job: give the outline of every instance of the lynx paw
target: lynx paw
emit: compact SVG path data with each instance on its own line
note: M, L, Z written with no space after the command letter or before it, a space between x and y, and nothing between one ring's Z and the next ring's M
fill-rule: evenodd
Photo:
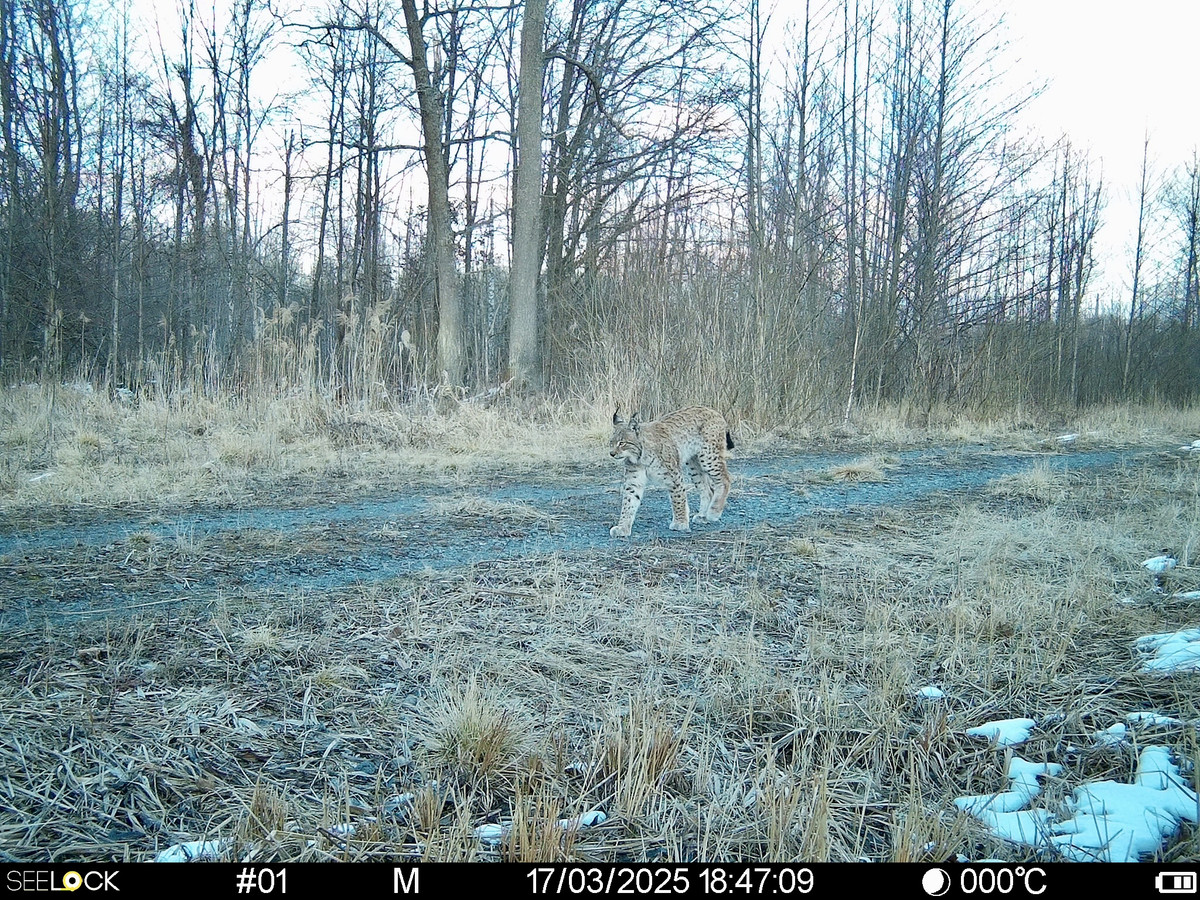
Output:
M673 521L669 525L670 530L686 532L690 530L690 523L685 519L683 522Z
M624 524L618 524L610 528L610 536L617 537L626 537L630 536L632 526Z

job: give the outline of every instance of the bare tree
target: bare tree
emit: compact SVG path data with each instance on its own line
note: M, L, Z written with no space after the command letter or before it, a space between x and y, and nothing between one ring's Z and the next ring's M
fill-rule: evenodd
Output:
M1069 150L1063 169L1064 189L1064 229L1065 235L1063 259L1064 311L1060 304L1059 339L1059 354L1061 358L1064 330L1070 342L1070 366L1069 397L1072 404L1078 406L1080 402L1080 357L1081 319L1083 300L1090 284L1094 261L1093 254L1094 241L1104 206L1104 187L1101 179L1092 177L1087 159L1071 170ZM1066 328L1062 328L1065 317Z
M875 15L874 6L864 14L856 0L852 14L849 2L843 6L842 95L841 118L843 147L843 210L845 225L845 306L848 329L852 335L849 372L843 421L849 421L857 388L857 370L862 341L863 322L867 291L860 259L865 260L864 247L866 224L863 220L869 213L865 201L866 185L860 174L860 159L865 170L866 164L865 149L862 145L866 134L866 89L859 86L868 84L872 58L871 49ZM866 67L866 73L860 72L860 66Z
M74 4L35 0L25 4L0 4L0 134L4 143L4 234L1 314L3 357L37 358L40 371L47 377L61 373L64 330L80 328L83 311L68 319L65 306L81 296L78 286L83 273L77 203L82 159L83 128L78 105L79 76L76 64Z
M605 258L615 258L623 246L661 255L636 239L642 233L660 235L664 203L677 210L687 201L678 182L665 188L678 175L680 158L690 160L693 178L730 165L721 148L729 138L724 125L737 96L717 64L719 27L725 21L726 10L703 3L670 2L651 7L627 3L597 4L573 0L566 22L554 21L547 53L552 104L544 210L546 231L546 345L552 361L569 367L575 339L596 332L597 324L608 316L588 300ZM690 77L680 78L684 67Z
M747 219L748 233L752 252L761 252L763 239L762 161L763 39L771 16L762 17L760 0L749 0L748 19L749 31L747 47L748 96L746 105L747 135L745 164L747 192Z
M1135 328L1142 315L1145 301L1142 280L1149 212L1148 206L1151 192L1149 166L1149 135L1145 138L1139 190L1139 206L1132 274L1132 292L1129 315L1124 336L1124 361L1121 385L1122 395L1128 398L1130 390L1131 369L1134 350L1134 336Z
M401 0L410 46L410 57L401 57L411 66L419 102L428 188L428 241L432 249L439 316L439 327L437 341L439 370L451 385L462 385L465 376L466 362L462 323L462 314L454 252L449 194L449 168L443 129L445 111L443 95L432 80L424 29L429 14L418 15L414 0Z
M110 340L105 378L111 391L119 379L118 366L120 362L122 278L124 263L123 231L126 182L132 150L132 127L129 62L129 17L126 9L122 16L118 38L114 43L115 55L113 66L111 90L115 92L112 101L114 108L112 125L114 143L112 169L112 202L111 287L112 293L111 304Z
M18 103L15 81L17 72L18 38L16 31L16 3L0 4L0 136L3 158L3 233L0 239L0 375L4 374L12 357L24 357L14 336L18 331L12 318L14 306L12 294L14 285L13 272L15 237L18 225L18 200L21 195L19 176L20 153L16 141L17 113Z
M414 0L401 0L401 8L409 47L407 53L389 38L381 24L381 16L362 14L352 18L340 14L320 26L306 26L308 30L331 34L335 32L364 32L411 71L414 83L422 138L420 150L424 160L428 193L426 243L433 270L434 291L438 314L437 347L437 368L441 377L454 387L463 384L467 365L462 306L456 262L450 198L448 120L449 112L441 81L445 73L440 47L436 48L433 60L425 29L431 20L442 14L429 3L419 13Z
M1192 158L1186 165L1172 204L1178 220L1182 237L1181 272L1182 301L1179 312L1179 321L1183 332L1192 332L1200 322L1200 157L1194 150Z
M346 77L348 50L343 31L331 28L324 31L323 40L302 44L310 58L309 68L327 103L322 139L325 144L325 161L320 173L321 183L315 238L315 261L307 314L310 327L320 327L327 366L334 356L335 316L335 299L341 296L341 259L338 253L336 284L329 287L327 273L327 247L330 231L340 239L341 230L334 221L335 184L340 189L345 143L341 138L346 122L348 84ZM341 206L337 203L337 215L339 219Z
M536 389L541 385L540 361L538 357L538 272L540 267L542 240L542 130L544 53L543 46L546 12L546 0L526 0L521 35L520 85L517 124L517 147L518 157L513 205L513 257L510 288L509 373L521 387Z
M164 357L169 347L173 347L182 370L187 370L192 356L192 325L197 295L203 284L212 172L210 151L211 139L205 131L198 107L194 50L194 2L189 2L181 11L180 24L181 58L172 62L160 48L165 84L164 109L165 121L159 123L162 138L173 158L171 178L174 196L171 282L167 308L162 321Z

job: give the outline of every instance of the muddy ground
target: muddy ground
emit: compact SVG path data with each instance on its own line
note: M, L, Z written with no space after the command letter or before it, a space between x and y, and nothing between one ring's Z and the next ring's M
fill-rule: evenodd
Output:
M334 481L276 485L242 502L172 508L70 508L9 514L0 525L0 630L23 629L40 622L90 622L176 604L194 604L232 595L333 591L421 572L551 555L570 561L603 559L637 545L721 541L754 530L776 530L786 538L801 533L807 520L921 503L975 491L994 479L1042 465L1054 471L1100 470L1136 461L1136 453L1107 450L1055 453L940 448L904 451L885 457L880 480L832 480L823 473L861 457L851 454L825 453L736 458L730 462L735 484L723 520L682 534L669 531L670 505L665 490L648 490L629 540L608 536L620 509L620 470L609 462L530 475L497 474L474 480L445 479L399 484L389 491L358 495Z

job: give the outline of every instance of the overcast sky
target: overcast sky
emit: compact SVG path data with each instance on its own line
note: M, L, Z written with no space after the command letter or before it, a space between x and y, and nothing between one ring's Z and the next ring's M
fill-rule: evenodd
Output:
M1149 135L1151 171L1160 177L1173 174L1200 149L1200 0L1120 0L1111 3L1092 0L999 0L1011 35L1015 69L1033 81L1047 81L1046 90L1028 107L1027 121L1048 140L1063 132L1102 163L1108 195L1105 230L1099 237L1104 282L1117 290L1128 290L1136 224L1137 194L1144 141Z

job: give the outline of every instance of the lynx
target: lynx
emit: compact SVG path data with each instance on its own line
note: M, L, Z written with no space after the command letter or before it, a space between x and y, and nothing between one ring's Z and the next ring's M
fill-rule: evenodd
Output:
M611 536L629 537L647 483L664 485L670 492L673 516L669 528L676 531L689 531L691 521L718 521L723 511L729 494L731 481L726 464L726 451L734 447L726 420L717 411L704 407L691 407L675 411L654 422L641 424L635 412L626 423L614 412L610 456L626 461L620 520L610 531ZM685 470L700 492L700 511L690 519L684 475Z

